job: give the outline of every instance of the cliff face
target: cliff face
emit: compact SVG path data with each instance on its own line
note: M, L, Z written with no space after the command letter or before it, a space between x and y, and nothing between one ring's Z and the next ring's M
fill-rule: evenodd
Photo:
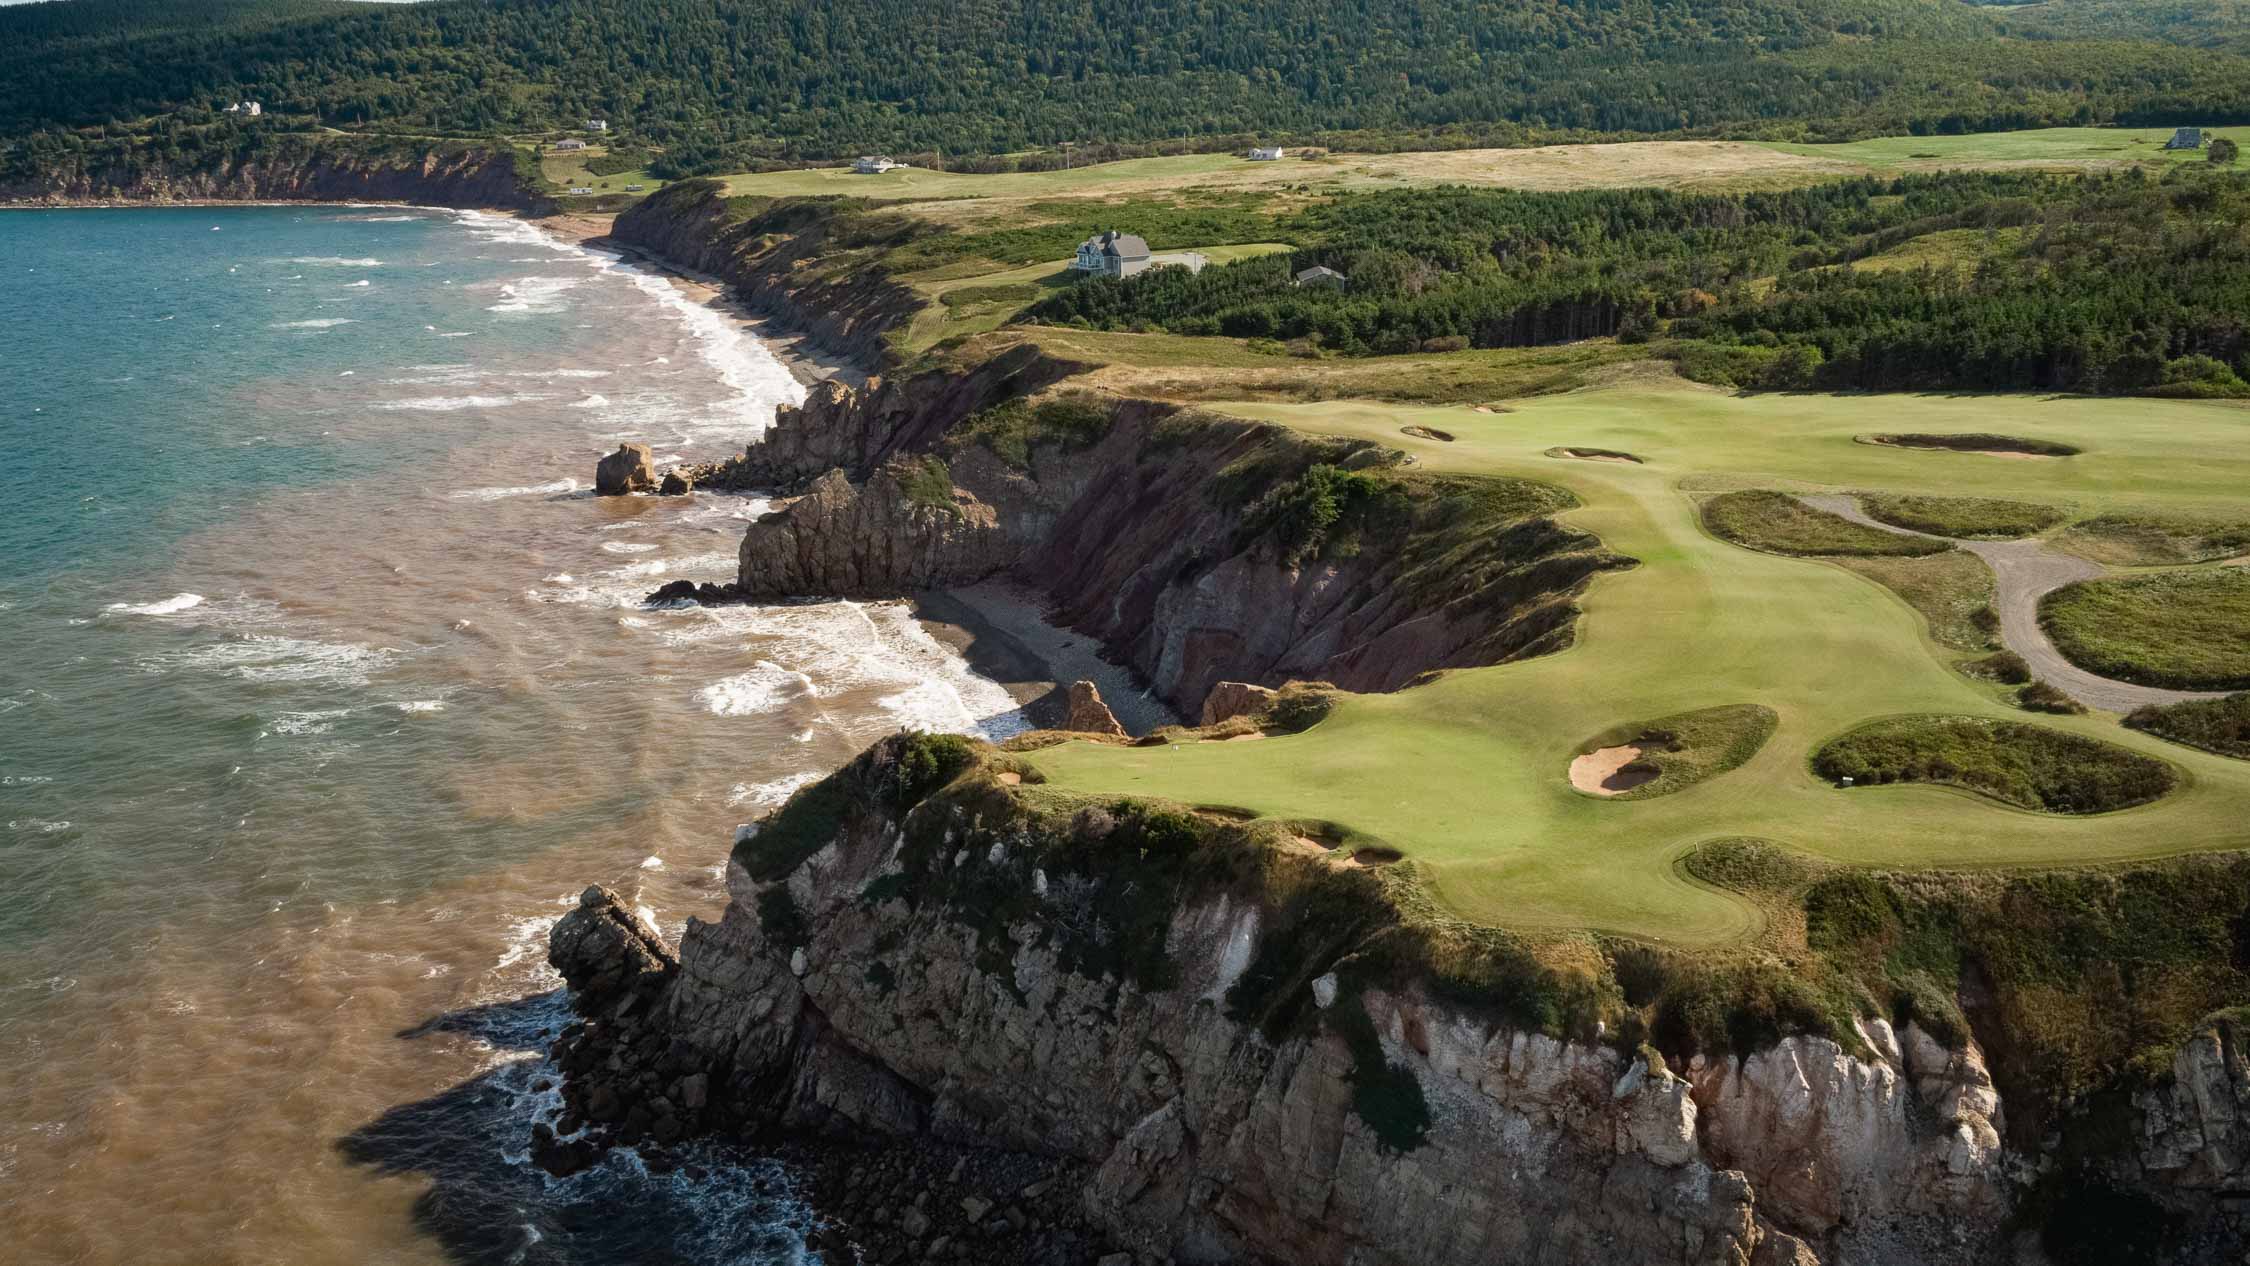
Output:
M816 594L883 596L971 582L1004 572L1048 595L1058 621L1098 638L1179 710L1193 716L1218 681L1328 680L1353 690L1394 690L1429 669L1497 663L1567 645L1577 594L1596 571L1631 564L1548 516L1568 503L1525 495L1497 508L1460 485L1420 479L1391 451L1368 443L1313 440L1276 427L1180 411L1164 404L1086 397L1063 405L1081 424L1065 434L1030 429L1010 458L991 440L990 410L1031 410L1014 397L1060 379L1070 370L1023 346L966 375L931 374L903 383L879 379L862 389L826 384L800 409L785 410L765 440L697 481L784 487L827 469L814 486L746 530L736 589L750 598ZM1314 468L1365 472L1381 486L1348 549L1303 549L1277 510ZM937 485L910 499L907 472Z
M29 203L231 201L403 202L470 209L520 210L541 213L552 209L519 175L513 150L477 148L404 152L343 144L328 144L235 155L218 155L177 163L100 159L0 185L0 201Z
M1754 1054L1692 1059L1678 1076L1648 1056L1496 1023L1443 1001L1413 979L1364 974L1354 944L1308 947L1287 895L1292 867L1332 868L1328 859L1276 855L1263 882L1186 884L1153 908L1120 885L1149 876L1113 856L1155 848L1152 824L1093 808L1062 821L1014 808L996 765L972 766L940 795L900 792L927 758L904 738L887 741L834 779L833 830L816 849L781 818L765 827L791 839L742 847L728 870L732 901L720 923L691 922L674 970L615 898L596 889L555 931L553 956L587 1021L562 1043L575 1124L638 1138L662 1115L671 1134L753 1127L942 1139L1033 1151L1083 1164L1082 1213L1127 1248L1183 1261L1440 1266L1455 1262L1968 1263L2034 1250L2006 1244L2005 1221L2041 1160L2003 1149L2002 1108L1975 1043L1952 1051L1916 1027L1861 1021L1862 1058L1823 1038L1791 1037ZM2117 1163L2163 1171L2163 1184L2240 1190L2247 1177L2238 1145L2250 1076L2228 1037L2183 1047L2180 1076L2146 1105Z
M706 179L673 184L627 209L616 219L610 237L661 256L669 262L718 277L735 288L737 296L754 311L779 319L833 353L871 368L883 365L888 357L883 334L911 319L925 301L911 289L871 270L832 270L815 263L838 247L818 213L783 219L741 213L730 207L722 185Z

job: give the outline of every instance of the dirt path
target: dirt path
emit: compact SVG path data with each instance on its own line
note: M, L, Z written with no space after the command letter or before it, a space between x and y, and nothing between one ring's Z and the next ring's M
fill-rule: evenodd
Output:
M2074 665L2057 650L2038 623L2038 601L2046 594L2069 583L2107 574L2102 565L2051 549L2043 540L2031 538L2005 541L1955 540L1958 547L1981 558L1994 572L2002 643L2025 660L2034 675L2091 707L2123 714L2143 705L2225 697L2225 692L2191 692L2143 686L2099 676ZM1897 527L1864 514L1853 497L1832 494L1799 496L1802 503L1868 527L1901 535L1953 540Z

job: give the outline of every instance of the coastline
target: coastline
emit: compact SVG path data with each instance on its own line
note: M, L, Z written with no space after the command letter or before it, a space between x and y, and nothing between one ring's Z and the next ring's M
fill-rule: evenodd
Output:
M641 248L609 237L615 215L565 211L542 217L518 212L504 212L569 242L614 253L626 260L659 274L696 303L724 314L765 345L799 382L808 388L830 380L853 386L863 386L871 376L864 367L822 351L804 335L771 318L754 312L731 293L723 280L684 267Z

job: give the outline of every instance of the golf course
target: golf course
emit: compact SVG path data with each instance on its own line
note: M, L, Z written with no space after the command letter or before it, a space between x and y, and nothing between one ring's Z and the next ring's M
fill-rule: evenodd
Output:
M1256 742L1187 741L1141 747L1078 741L1037 751L1032 763L1062 793L1145 796L1313 824L1404 855L1445 908L1464 919L1528 930L1586 928L1693 947L1751 937L1763 916L1746 898L1691 880L1677 863L1699 843L1760 838L1830 863L1892 869L2074 866L2241 847L2250 840L2250 766L2123 727L2114 712L2048 716L2025 711L2005 688L1963 673L1964 653L1933 638L1929 620L1894 591L1829 559L1760 552L1707 531L1700 501L1731 490L2003 500L2052 507L2063 523L2114 515L2210 521L2226 517L2250 482L2250 409L2222 402L1961 395L1737 394L1659 383L1526 399L1497 410L1346 402L1216 405L1216 409L1314 434L1371 439L1404 451L1417 470L1540 480L1567 488L1582 504L1560 516L1639 565L1597 577L1584 597L1574 645L1540 659L1448 672L1396 694L1348 695L1313 729ZM2031 811L1961 788L1924 782L1844 788L1814 773L1811 757L1827 742L1872 722L1915 717L1971 718L2080 736L2164 765L2170 790L2139 806L2089 814ZM1662 795L1613 797L1574 789L1569 770L1594 739L1666 718L1738 705L1769 709L1778 723L1751 756ZM2004 455L1866 442L1887 432L2018 435L2081 450L2070 457Z

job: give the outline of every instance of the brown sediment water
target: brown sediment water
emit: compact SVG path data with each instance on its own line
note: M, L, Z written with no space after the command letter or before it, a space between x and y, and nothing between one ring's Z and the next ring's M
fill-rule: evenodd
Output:
M259 445L300 446L305 478L223 486L190 527L101 565L80 560L28 578L0 575L0 625L12 649L0 678L0 1237L12 1262L790 1261L808 1215L770 1162L735 1153L704 1154L701 1170L739 1180L692 1182L620 1161L555 1184L524 1163L527 1134L549 1108L542 1054L563 1019L543 935L588 882L630 895L669 935L724 906L723 865L736 828L899 726L1004 734L1022 725L1016 699L900 603L817 602L709 609L642 607L640 599L668 578L726 580L757 497L592 498L592 460L625 437L687 459L734 451L801 388L723 316L665 294L664 282L541 242L517 225L443 221L377 247L345 241L336 258L383 258L383 267L297 263L258 242L305 212L197 212L240 240L240 267L265 269L274 289L320 283L305 312L356 310L346 319L284 311L227 335L261 368L211 401L232 463ZM162 518L176 511L132 502L136 472L123 469L88 504ZM369 276L362 309L313 309ZM458 270L460 297L438 287L437 271ZM90 518L63 521L66 534L90 533Z

